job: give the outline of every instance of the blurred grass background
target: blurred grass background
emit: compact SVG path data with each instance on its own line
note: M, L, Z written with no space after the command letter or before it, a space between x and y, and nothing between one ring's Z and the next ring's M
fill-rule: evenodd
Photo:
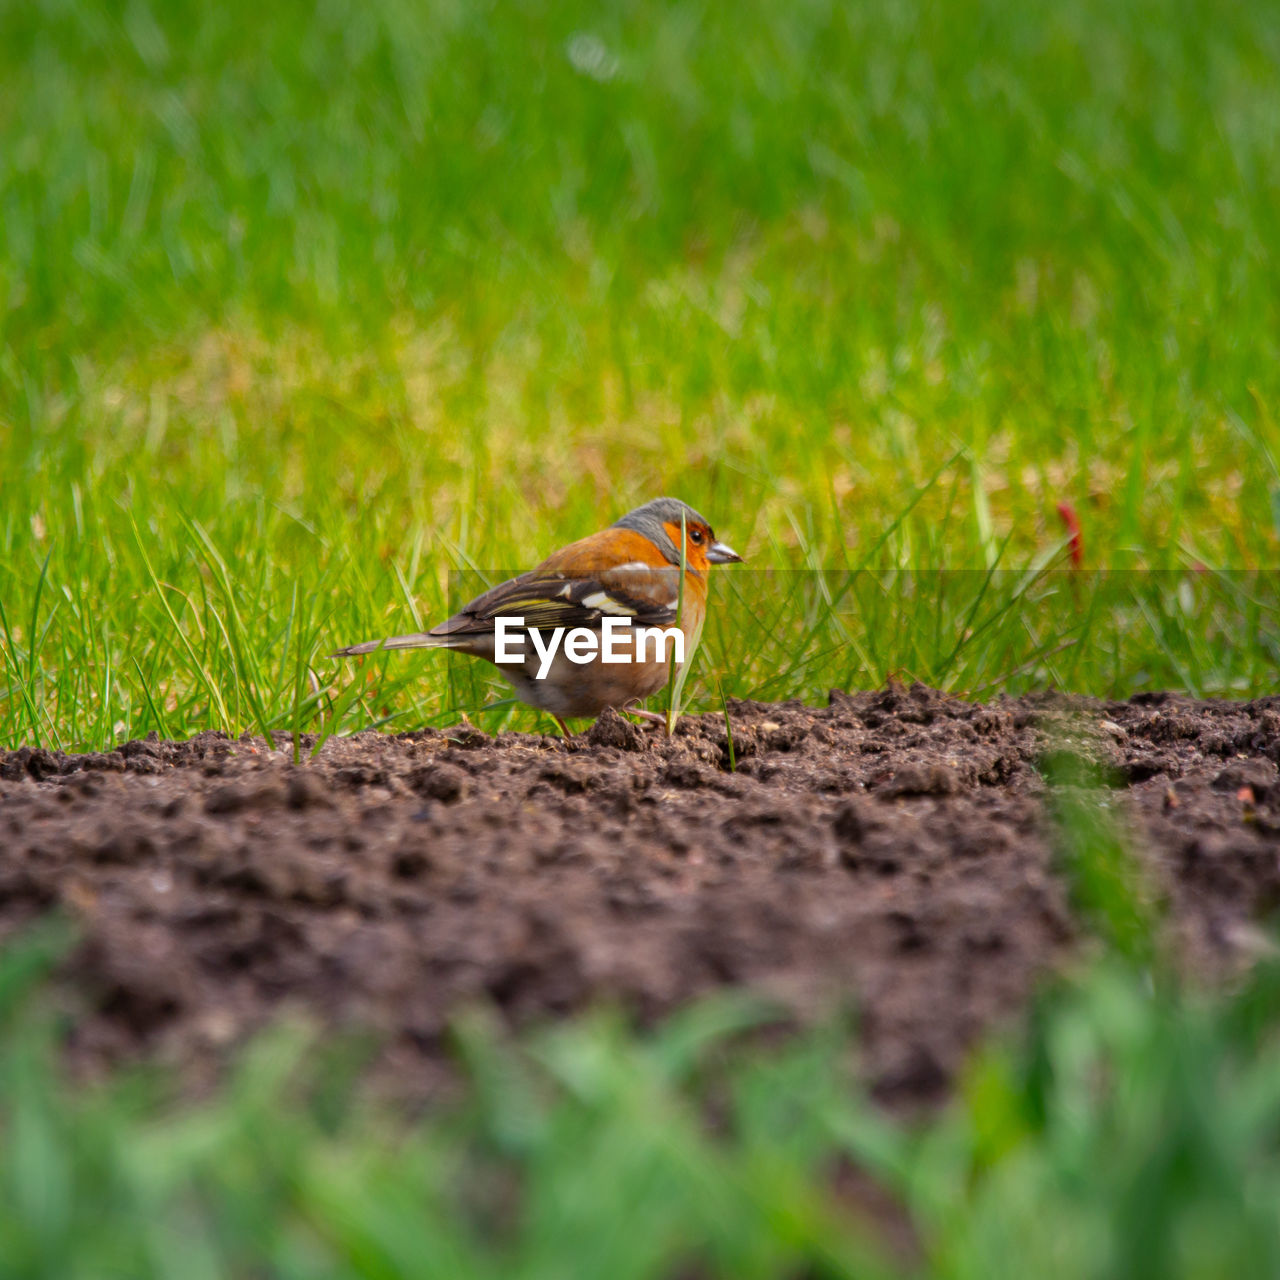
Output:
M378 659L377 694L342 700L347 671L317 657L338 644L410 629L444 610L451 569L518 569L661 491L685 497L758 567L1027 568L1063 550L1062 502L1078 514L1089 567L1273 569L1280 539L1277 386L1280 381L1280 24L1274 4L1139 0L756 3L456 4L441 0L285 0L272 6L143 0L0 0L0 650L0 741L95 747L150 730L433 723L454 716L437 656ZM1193 647L1213 630L1193 620L1175 662L1142 625L1131 661L1075 665L1074 683L1103 693L1160 682L1237 693L1267 687L1280 609L1263 614L1272 644L1199 679ZM929 652L869 666L830 636L779 697L880 680L897 668L964 690L992 679L949 664L947 635ZM700 704L727 673L748 694L777 674L758 659L770 636L746 621L730 655L707 657ZM1013 611L1004 676L1044 684L1065 674L1024 643ZM1253 640L1233 614L1224 625L1248 650Z

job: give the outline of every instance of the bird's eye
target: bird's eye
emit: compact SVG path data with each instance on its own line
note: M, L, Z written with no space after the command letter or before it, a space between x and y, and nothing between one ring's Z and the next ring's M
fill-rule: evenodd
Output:
M689 539L696 545L701 545L704 540L704 535L700 530L694 529L689 531Z

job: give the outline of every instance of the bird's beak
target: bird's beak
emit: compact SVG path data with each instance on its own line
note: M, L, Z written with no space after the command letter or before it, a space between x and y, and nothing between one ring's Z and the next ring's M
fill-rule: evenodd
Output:
M707 560L713 564L722 564L736 562L742 562L743 558L724 542L715 541L707 551Z

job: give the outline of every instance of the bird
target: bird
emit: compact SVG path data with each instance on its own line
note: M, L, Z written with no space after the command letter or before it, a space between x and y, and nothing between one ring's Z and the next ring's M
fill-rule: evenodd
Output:
M716 536L707 520L689 505L672 497L658 497L632 510L606 528L560 548L535 567L482 593L445 621L427 631L356 644L337 650L331 657L347 657L385 650L445 648L488 660L513 685L517 698L551 716L566 739L572 738L566 719L594 718L609 707L660 722L663 718L636 705L665 686L670 665L657 644L646 643L641 627L683 632L685 644L695 643L704 619L711 566L743 561L741 556ZM577 654L589 649L592 635L599 639L595 657L572 656L571 643L578 628L591 633L577 644ZM512 620L520 619L532 644L515 649ZM605 661L604 642L612 643L613 660ZM682 559L685 571L683 593L680 581Z

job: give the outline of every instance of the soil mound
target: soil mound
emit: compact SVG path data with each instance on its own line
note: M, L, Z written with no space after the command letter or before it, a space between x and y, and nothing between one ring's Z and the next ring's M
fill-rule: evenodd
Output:
M1108 781L1153 890L1168 901L1171 934L1193 972L1227 974L1269 944L1256 922L1280 897L1280 699L1225 704L1156 694L1121 703L1052 696L971 704L922 687L830 696L827 707L731 702L732 754L723 716L688 717L671 740L609 714L576 741L462 729L330 739L316 759L294 766L290 741L204 733L187 742L133 741L108 754L66 755L37 749L0 754L0 940L52 908L76 918L82 938L61 976L72 1013L71 1061L89 1072L140 1055L176 1063L196 1088L211 1079L231 1047L282 1009L299 1006L336 1024L372 1028L385 1043L379 1067L405 1094L422 1097L447 1078L447 1020L461 1006L483 999L520 1023L612 1000L646 1019L729 984L769 993L802 1018L848 1002L859 1011L865 1077L885 1103L917 1104L942 1097L973 1039L1023 1006L1038 974L1074 954L1082 939L1056 859L1044 777L1097 769Z

